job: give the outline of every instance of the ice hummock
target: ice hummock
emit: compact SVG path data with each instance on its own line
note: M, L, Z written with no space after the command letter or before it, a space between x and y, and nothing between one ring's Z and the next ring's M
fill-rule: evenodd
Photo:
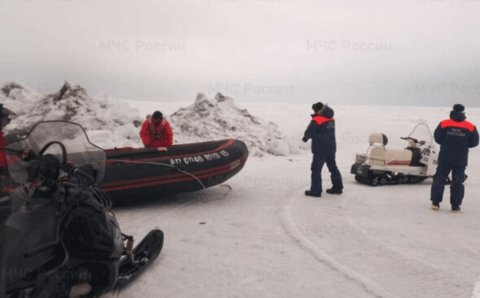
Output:
M265 153L276 155L285 155L289 154L289 147L280 131L275 123L266 121L253 115L246 109L242 109L237 106L232 98L218 92L213 100L209 99L203 94L199 92L194 103L184 108L178 110L170 116L175 136L180 135L187 143L228 138L234 138L244 141L249 149L251 154L256 155L262 155Z

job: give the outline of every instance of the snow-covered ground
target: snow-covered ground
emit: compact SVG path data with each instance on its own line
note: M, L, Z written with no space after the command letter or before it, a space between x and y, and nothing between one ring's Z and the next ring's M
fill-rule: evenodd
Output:
M480 274L480 220L479 182L480 176L479 149L471 149L463 212L459 214L450 214L448 187L440 212L431 212L429 198L431 179L417 185L373 188L356 183L349 172L356 152L364 152L367 147L367 137L372 131L388 134L391 148L403 148L406 144L398 138L408 135L417 122L426 122L433 130L441 119L448 117L450 108L339 106L331 105L336 112L338 148L337 159L345 184L344 194L337 196L325 194L320 198L307 197L302 194L309 186L311 154L308 150L286 156L251 156L244 169L223 186L214 187L206 191L178 196L167 203L160 202L116 210L124 231L140 237L153 227L160 227L166 234L164 251L149 272L130 288L117 295L123 297L295 297L361 298L366 297L400 298L411 297L434 298L470 297ZM289 104L243 104L238 106L277 124L284 136L300 139L309 120L310 106ZM467 119L480 124L480 109L467 109ZM176 110L175 104L161 103L163 111ZM325 168L323 179L329 187L329 175ZM145 103L138 102L134 105L140 110L146 108Z
M158 201L117 208L116 213L123 232L135 236L138 240L154 227L162 229L166 237L163 251L152 267L129 288L108 297L179 297L231 297L394 298L418 297L427 298L471 297L480 274L480 202L477 198L480 191L480 149L476 148L470 151L465 200L460 214L449 213L449 188L439 212L431 212L429 199L431 180L415 185L384 186L375 188L358 184L349 172L356 153L366 152L368 135L374 132L384 132L389 138L389 147L402 148L406 146L400 137L407 136L417 122L426 122L433 131L440 120L448 117L451 108L375 106L339 106L329 103L335 111L337 127L337 162L343 177L345 187L343 195L324 195L320 198L305 197L303 191L309 188L311 153L301 141L303 132L310 120L310 105L237 103L236 107L262 119L262 123L273 122L281 134L277 138L291 149L275 155L257 149L249 158L243 170L224 184L201 191L174 196L165 201ZM109 128L91 129L89 133L93 141L104 147L113 145L108 138L114 136L115 146L140 145L133 132L128 134L117 128L132 124L113 121L124 113L132 120L158 110L169 116L174 127L181 127L176 122L189 120L171 116L180 109L190 107L195 99L178 102L117 101L98 96L117 110L115 115L103 113L105 123L113 123ZM466 108L467 117L472 123L480 124L480 109ZM177 129L175 137L177 143L190 138ZM323 174L324 186L330 187L328 171L325 167ZM11 98L4 96L3 103L10 108ZM198 126L209 119L197 118ZM249 138L246 133L237 137Z

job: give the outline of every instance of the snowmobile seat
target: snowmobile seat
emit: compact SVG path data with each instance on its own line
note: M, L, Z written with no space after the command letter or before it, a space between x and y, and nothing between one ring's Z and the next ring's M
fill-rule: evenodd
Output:
M388 139L386 135L379 133L373 133L375 134L371 134L369 138L369 142L370 146L380 146L385 147L388 143Z
M409 166L411 162L412 158L412 152L409 150L404 150L388 149L384 147L388 142L387 137L383 134L376 133L371 135L369 139L370 147L367 153L369 165L388 166Z

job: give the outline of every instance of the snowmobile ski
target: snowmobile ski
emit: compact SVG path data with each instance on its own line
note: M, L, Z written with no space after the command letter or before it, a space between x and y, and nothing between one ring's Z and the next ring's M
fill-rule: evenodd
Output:
M119 291L130 285L137 277L141 275L156 258L160 253L163 247L164 235L161 230L151 230L133 250L130 258L128 255L120 261L117 280L113 290L115 291Z

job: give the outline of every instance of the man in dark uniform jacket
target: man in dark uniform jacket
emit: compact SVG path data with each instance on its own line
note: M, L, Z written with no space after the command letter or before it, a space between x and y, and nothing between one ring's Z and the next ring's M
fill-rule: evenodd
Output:
M304 134L303 141L306 142L310 139L312 139L312 145L313 161L311 167L311 186L310 190L305 191L305 195L309 196L320 197L322 192L322 183L321 172L324 164L326 163L331 175L331 180L334 187L327 189L327 193L334 194L341 194L343 187L342 177L337 167L335 160L336 147L334 111L328 106L319 102L311 106L315 113L312 115L312 119Z
M479 135L475 125L467 121L464 113L465 107L460 104L455 104L450 114L450 119L440 122L434 133L435 140L440 146L437 171L433 181L431 192L432 210L438 210L442 201L446 180L451 170L452 174L451 195L450 200L452 212L459 212L464 195L464 187L465 171L468 161L468 156L469 148L476 147L479 143Z

